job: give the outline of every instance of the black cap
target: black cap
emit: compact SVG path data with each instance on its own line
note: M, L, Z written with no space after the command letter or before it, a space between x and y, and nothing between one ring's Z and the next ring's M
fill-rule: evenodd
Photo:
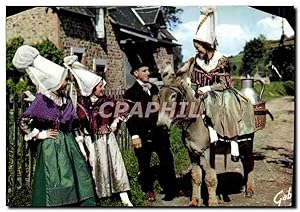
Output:
M146 66L144 67L149 67L143 63L138 63L133 65L131 71L130 72L133 76L134 71L140 68Z

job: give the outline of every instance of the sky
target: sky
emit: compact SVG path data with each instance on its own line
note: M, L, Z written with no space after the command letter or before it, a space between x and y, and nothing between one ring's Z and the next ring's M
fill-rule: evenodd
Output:
M219 44L217 48L219 51L227 56L234 56L244 49L245 43L262 34L269 40L276 40L280 39L282 32L282 18L247 6L217 6L217 20L216 29L217 39ZM184 10L180 17L183 22L175 28L171 32L182 46L183 61L185 61L196 54L192 41L195 34L198 25L198 21L200 14L200 6L188 6L186 7L179 7ZM291 36L295 33L288 22L284 18L284 31L287 36Z

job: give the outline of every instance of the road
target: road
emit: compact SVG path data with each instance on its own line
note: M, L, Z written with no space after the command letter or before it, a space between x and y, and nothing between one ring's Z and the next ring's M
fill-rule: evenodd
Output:
M295 107L294 97L287 96L272 100L266 103L266 107L270 110L274 117L273 122L268 115L266 127L255 134L254 145L255 165L254 169L255 177L255 193L252 198L247 198L243 195L241 183L243 170L240 162L234 163L228 159L226 172L224 166L224 155L217 155L217 170L219 182L217 190L228 195L219 195L219 207L283 207L290 206L292 202L294 155L294 147L295 135L294 137L295 120L294 105ZM156 202L152 203L152 206L161 207L187 207L189 202L189 197L178 197L171 201L164 201L160 200L164 195L158 195Z

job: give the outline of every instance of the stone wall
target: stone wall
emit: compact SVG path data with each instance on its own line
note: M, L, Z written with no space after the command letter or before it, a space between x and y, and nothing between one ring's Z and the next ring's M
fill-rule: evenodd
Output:
M164 47L159 47L158 49L157 47L157 52L154 53L153 56L158 68L158 70L160 70L164 69L166 64L169 63L171 63L172 66L174 66L173 54L172 53L168 53L167 49Z
M60 39L61 45L66 55L70 55L71 47L84 48L85 50L85 65L91 69L93 69L93 59L103 59L108 61L106 73L107 89L124 89L125 87L124 69L123 68L124 65L122 56L122 52L116 39L114 32L107 16L105 16L105 39L101 40L97 39L95 35L95 29L91 20L89 17L72 16L65 14L60 14L61 28L61 35Z
M90 17L63 11L63 10L55 11L47 7L36 7L6 18L6 40L19 36L23 37L25 44L34 45L48 38L52 42L59 48L63 50L65 55L70 55L71 51L71 47L84 48L85 50L85 65L92 70L93 68L93 59L108 59L106 76L107 78L107 89L125 89L125 79L123 55L110 22L107 15L105 17L105 39L100 40L95 37L95 29L92 21Z
M57 26L55 23L57 19L51 8L43 7L35 7L35 8L21 12L12 16L6 17L6 41L12 38L20 36L24 39L26 44L33 45L39 43L47 38L54 43L57 44Z
M93 68L93 59L103 59L108 61L106 75L107 85L107 89L125 89L126 84L125 69L125 64L124 53L121 49L114 30L109 20L107 13L105 15L105 39L101 40L96 38L94 24L90 17L85 16L69 12L62 10L58 10L46 7L36 7L6 18L6 40L14 37L21 36L24 38L26 44L33 45L47 39L54 43L57 47L63 49L65 56L70 55L71 51L71 47L81 48L85 49L85 55L84 60L87 67L92 70ZM167 61L173 64L173 54L163 47L159 47L153 56L158 68L163 69Z

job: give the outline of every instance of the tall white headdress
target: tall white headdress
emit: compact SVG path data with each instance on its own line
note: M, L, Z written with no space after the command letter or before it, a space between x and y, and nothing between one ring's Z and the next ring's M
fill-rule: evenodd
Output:
M216 26L216 7L211 7L213 6L207 7L209 6L205 7L201 7L200 11L200 15L198 25L196 31L196 35L195 33L194 39L199 41L208 43L209 44L213 47L215 47L217 43L216 38L216 34L215 30Z
M66 69L39 55L39 51L35 48L27 45L22 45L24 46L19 47L16 52L12 61L13 65L20 71L26 71L32 81L36 86L38 92L44 93L46 91L55 91L59 89L63 83L68 73Z
M72 56L68 56L64 58L64 65L68 68L75 78L78 84L82 96L87 96L91 95L94 88L96 86L100 83L101 79L103 82L105 86L106 82L102 77L101 77L97 75L91 71L86 67L77 61L78 57L75 55Z

